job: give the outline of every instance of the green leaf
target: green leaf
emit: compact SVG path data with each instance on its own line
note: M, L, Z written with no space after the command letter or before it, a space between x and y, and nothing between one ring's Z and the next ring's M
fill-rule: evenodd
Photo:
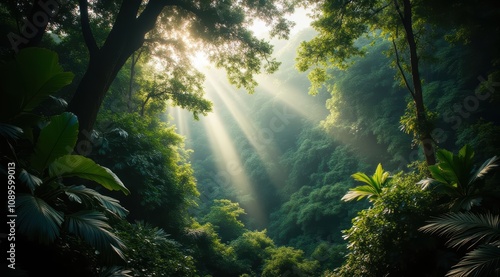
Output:
M126 216L128 212L124 207L120 205L118 200L101 194L94 190L86 187L82 185L76 186L65 186L63 189L68 196L70 200L79 203L83 203L89 206L98 206L105 209L110 212L122 218Z
M67 155L59 158L52 163L49 167L49 177L77 177L97 182L109 190L121 190L126 196L130 193L119 178L110 170L107 168L97 164L92 160L83 156L75 155Z
M458 156L460 157L466 168L472 168L473 164L474 152L472 148L468 145L464 145L459 151Z
M500 266L500 245L496 244L487 244L479 246L478 248L467 253L446 275L447 276L459 277L460 276L498 276L498 269Z
M376 198L382 196L382 190L387 184L389 177L389 172L384 172L381 164L379 163L372 177L369 176L362 172L358 172L350 176L355 180L362 182L366 184L366 185L356 187L351 189L342 199L344 201L350 201L355 199L359 200L365 197L371 198L372 197Z
M449 246L458 248L460 247L467 246L471 247L480 243L488 243L497 240L500 236L500 217L489 213L487 214L474 214L470 212L465 212L463 213L451 213L439 216L428 222L430 223L422 227L418 230L429 233L435 233L439 235L447 236L449 239L447 243Z
M36 188L37 187L41 185L43 181L38 177L34 175L31 174L24 169L22 169L19 175L19 180L23 183L33 192Z
M124 256L120 249L126 248L117 236L111 232L111 228L107 222L107 219L105 215L99 212L90 210L84 210L75 213L66 215L65 227L67 231L80 237L102 253L109 257L113 252L118 254L123 260Z
M18 139L22 136L23 132L24 131L20 128L16 126L8 124L2 123L0 123L0 136L2 136L8 139L10 139L14 140Z
M16 199L17 225L18 223L19 232L36 241L47 244L54 241L59 236L61 223L63 222L63 213L56 210L43 200L32 195L26 194L19 194Z
M432 165L428 167L429 171L430 171L433 178L434 179L439 182L446 185L453 186L453 184L454 184L449 175L444 172L438 165Z
M67 112L53 117L50 122L50 123L41 130L40 134L35 147L35 152L31 159L31 164L37 171L41 172L57 158L72 152L78 137L78 121L76 116L71 113Z
M381 189L385 184L389 176L389 172L384 172L384 171L381 164L379 163L373 176L372 175L372 179L377 188L377 190L381 190Z
M373 180L368 176L364 173L360 172L358 172L350 176L355 180L358 181L365 183L369 185L373 185Z
M74 75L70 72L64 72L59 63L57 53L44 48L26 48L19 52L13 61L2 66L0 70L0 74L4 78L2 88L5 92L9 105L4 106L8 109L1 114L11 117L21 112L28 112L35 108L51 94L59 90L72 82Z
M371 186L366 185L364 186L359 186L351 189L343 196L341 200L346 201L351 201L355 199L360 200L365 197L369 198L373 196L377 196L380 194Z

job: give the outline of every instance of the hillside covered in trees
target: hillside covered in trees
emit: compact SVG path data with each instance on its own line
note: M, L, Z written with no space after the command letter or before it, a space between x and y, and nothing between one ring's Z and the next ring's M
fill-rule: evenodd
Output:
M163 1L56 1L36 1L7 1L0 3L0 145L1 171L5 185L4 216L0 239L3 253L2 276L268 276L500 276L500 109L500 10L496 1L430 1L426 0L320 1Z

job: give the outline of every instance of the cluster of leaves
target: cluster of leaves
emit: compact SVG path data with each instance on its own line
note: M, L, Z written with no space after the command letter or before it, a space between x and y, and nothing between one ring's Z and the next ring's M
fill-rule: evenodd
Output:
M79 239L98 250L102 259L110 261L117 254L122 257L123 243L112 232L108 221L124 218L128 211L120 205L116 199L103 195L97 191L81 184L84 180L91 181L91 185L130 194L128 190L121 181L111 170L98 164L86 157L72 154L78 135L78 118L69 112L51 116L45 116L36 109L54 93L71 82L73 75L62 70L56 53L40 48L28 48L18 53L15 58L2 64L2 94L7 100L8 105L3 109L1 118L2 156L3 167L12 163L16 173L10 177L12 188L16 192L15 203L18 230L21 235L37 244L55 245L57 240L58 246L65 248L70 242L74 245L85 245ZM2 168L2 173L7 174L7 168ZM77 184L68 185L68 180ZM77 238L71 240L68 236Z
M363 181L366 185L354 188L343 198L348 201L358 197L372 196L373 208L361 211L353 221L353 226L345 232L345 238L349 241L347 261L331 276L376 276L383 274L398 276L413 275L416 271L420 275L433 274L452 276L463 276L471 274L486 275L493 274L497 268L500 257L498 250L498 218L490 213L498 210L499 197L495 182L488 182L487 178L497 167L497 157L486 160L479 168L474 166L474 152L467 144L456 155L444 149L438 151L439 164L427 167L433 178L426 178L424 174L408 173L395 175L389 185L385 184L381 190L376 190L384 181L384 173L380 165L372 178L360 173L353 175L356 179L364 175ZM445 235L449 238L447 245L460 251L454 251L445 248L439 238L429 237L427 233ZM464 255L460 248L465 246L472 250ZM459 264L453 265L456 259L460 259ZM426 263L426 267L418 266Z
M180 276L193 277L198 276L196 273L195 262L179 242L169 238L167 234L160 228L151 226L149 223L139 222L132 224L124 222L117 227L116 234L123 242L127 247L123 254L125 258L125 268L130 271L130 276Z
M304 127L294 146L290 148L281 158L281 162L289 171L285 186L281 190L281 195L285 199L279 208L271 214L271 222L269 226L269 233L276 243L283 245L290 245L296 248L304 250L306 255L309 255L320 262L323 267L329 266L334 267L339 266L344 259L345 245L341 235L341 230L348 228L352 218L358 210L362 209L365 205L361 203L355 208L340 200L350 185L350 181L343 180L345 176L351 173L353 168L364 168L364 164L355 155L351 148L340 145L318 128L310 128Z
M143 220L165 229L168 233L177 234L188 224L188 208L194 205L198 193L190 164L185 161L188 154L183 148L182 139L173 129L156 117L142 116L136 113L126 114L122 113L114 114L103 112L99 122L99 131L95 137L95 144L94 159L107 166L123 178L132 195L120 199L127 208L131 211L129 216L130 220Z
M208 222L202 225L194 221L187 233L188 240L194 244L193 255L198 263L197 267L200 271L212 274L216 276L280 276L288 274L292 276L315 276L319 267L319 262L305 258L304 251L288 247L277 247L272 239L268 237L266 230L258 231L247 230L238 218L244 211L239 205L228 200L216 200L211 210L205 218ZM232 236L230 240L223 241L222 238L227 237L227 231L222 227L229 226L232 230L237 229L239 236Z
M433 199L430 193L422 190L414 184L424 176L412 173L408 174L398 174L391 179L391 186L386 187L378 197L371 197L373 206L360 212L352 221L352 227L344 232L345 238L348 242L348 253L346 261L337 272L338 276L378 276L387 274L391 276L405 276L443 272L443 265L439 265L440 260L434 256L436 247L434 242L426 235L417 230L433 212ZM420 267L423 263L426 267Z
M423 188L431 191L441 196L446 206L447 213L434 218L426 225L420 228L422 231L448 237L447 246L458 250L466 246L470 251L460 258L459 262L452 267L446 276L483 275L490 275L497 274L500 261L499 241L498 236L499 218L491 213L499 211L498 201L500 197L497 180L489 181L491 173L496 171L498 164L498 156L486 160L480 167L476 168L473 163L474 151L466 144L456 155L446 150L439 150L438 155L440 162L436 165L429 167L433 178L424 179L420 183Z
M243 234L244 230L244 224L238 219L240 215L244 214L245 212L238 204L226 199L222 199L220 200L215 200L208 214L204 217L204 221L209 222L215 226L215 229L221 238L222 241L225 242L233 240Z

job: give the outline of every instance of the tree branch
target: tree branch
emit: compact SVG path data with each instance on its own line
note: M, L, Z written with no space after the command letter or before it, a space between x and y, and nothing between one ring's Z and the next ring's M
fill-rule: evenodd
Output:
M96 42L94 35L93 36L88 13L88 4L87 0L79 0L80 18L83 37L91 57L95 55L95 54L99 49Z
M402 12L398 2L397 1L399 0L394 0L394 2L395 8L401 20L401 22L405 22L405 18L404 17L403 12Z
M144 9L138 17L137 20L137 26L142 26L140 27L144 29L143 32L144 34L153 29L156 23L158 17L161 12L166 5L165 1L159 0L150 0Z
M395 42L393 38L392 41L396 57L396 63L405 84L408 90L411 94L413 98L414 100L415 98L415 94L411 87L410 86L400 62L400 59L398 50Z

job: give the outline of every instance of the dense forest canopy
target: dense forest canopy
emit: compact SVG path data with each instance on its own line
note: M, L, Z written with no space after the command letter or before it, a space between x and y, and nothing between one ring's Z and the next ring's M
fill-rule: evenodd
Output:
M313 0L233 1L138 0L122 1L8 1L0 3L0 143L1 171L6 188L5 215L0 238L3 249L2 276L324 276L500 276L500 159L500 102L500 9L495 1L370 0L366 1Z

